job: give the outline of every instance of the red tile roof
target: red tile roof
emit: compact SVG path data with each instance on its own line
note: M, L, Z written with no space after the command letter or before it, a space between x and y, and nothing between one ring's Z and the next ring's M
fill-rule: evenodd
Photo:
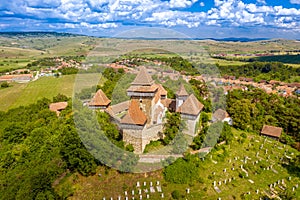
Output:
M100 89L99 89L94 96L89 104L89 106L108 106L110 104L111 100L108 99L104 92Z
M137 100L131 100L130 105L128 111L128 113L121 119L121 123L124 124L142 125L145 125L146 121L147 123L147 118L146 116L141 109L140 110L139 104Z
M65 108L69 105L68 104L67 102L59 102L55 103L51 103L49 106L49 109L52 111L56 112L57 116L59 116L60 112L61 111L65 109L67 109Z
M198 115L203 108L205 106L200 102L198 100L194 95L195 94L191 94L187 99L177 110L177 112L179 112L183 114L196 115Z
M264 125L261 131L261 134L265 135L279 138L280 137L282 132L282 128L273 126L265 125Z

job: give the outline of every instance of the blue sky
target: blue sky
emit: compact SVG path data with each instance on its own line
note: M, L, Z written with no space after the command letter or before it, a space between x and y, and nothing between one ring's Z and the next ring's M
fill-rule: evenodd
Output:
M178 31L192 37L207 38L244 37L255 38L259 37L270 38L277 38L300 39L300 0L12 0L0 2L0 31L49 31L66 32L100 36L113 36L121 33L127 30L131 30L136 28L151 27L165 28Z

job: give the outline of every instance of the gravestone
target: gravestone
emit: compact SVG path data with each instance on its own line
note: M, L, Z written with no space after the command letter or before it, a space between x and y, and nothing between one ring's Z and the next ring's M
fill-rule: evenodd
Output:
M295 187L293 187L292 189L293 193L295 191Z
M259 192L258 188L256 191L256 194L260 193Z
M136 187L140 187L140 182L137 182Z
M103 196L103 200L106 200L105 196L104 198Z
M142 194L141 196L140 194L140 200L144 199L143 198Z
M150 186L153 186L153 184L154 183L150 182Z
M223 171L226 173L227 169L226 171L226 167Z
M220 182L219 180L219 187L222 183L221 180Z
M161 196L161 198L164 198L164 193L162 193Z
M231 169L234 170L234 167Z
M150 189L150 193L155 193L155 190L153 186L151 186Z
M227 183L227 179L225 179L224 182L225 185Z
M228 180L229 184L231 182L231 178L229 178Z
M213 184L213 186L216 186L216 181L214 181Z
M128 194L127 191L124 192L125 196L129 195Z
M142 184L145 186L148 184L145 182Z
M150 197L149 193L148 195L147 193L146 198L149 199Z
M140 188L138 191L139 195L143 194L142 193L142 190Z
M121 200L121 196L118 196L118 200Z
M135 193L134 189L133 191L132 189L132 195L136 194Z
M186 190L187 194L191 193L190 192L190 189L188 187Z
M162 192L161 186L156 186L156 188L158 192Z
M128 197L126 195L125 200L128 200Z
M158 185L160 185L160 182L158 181L155 183Z
M111 200L113 200L112 196L110 199Z

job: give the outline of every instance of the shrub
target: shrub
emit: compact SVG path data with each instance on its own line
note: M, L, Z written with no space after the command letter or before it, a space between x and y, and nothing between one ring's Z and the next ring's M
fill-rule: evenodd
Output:
M7 82L4 82L1 84L1 88L5 88L9 87L9 84Z
M179 199L180 197L180 192L178 190L174 190L171 194L173 199Z

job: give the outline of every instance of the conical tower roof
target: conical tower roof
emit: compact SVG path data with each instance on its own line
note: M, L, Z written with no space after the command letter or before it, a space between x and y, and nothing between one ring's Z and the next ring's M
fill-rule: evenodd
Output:
M177 96L188 96L188 94L186 90L185 89L184 85L182 83L179 89L176 93Z
M183 114L194 115L198 115L203 108L205 106L200 102L198 100L194 95L195 94L191 94L187 99L177 110L177 112L179 112Z
M147 69L143 66L142 67L141 65L140 70L135 79L132 83L132 85L147 86L151 86L154 82L151 76L147 73Z

